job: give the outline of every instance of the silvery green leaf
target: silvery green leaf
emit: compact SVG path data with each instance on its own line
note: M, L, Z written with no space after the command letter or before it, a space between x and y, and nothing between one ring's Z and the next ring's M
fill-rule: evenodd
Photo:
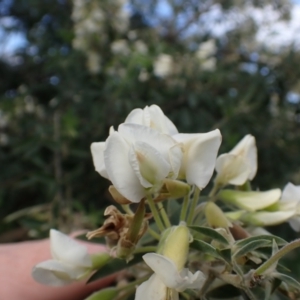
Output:
M236 246L238 247L242 247L247 244L253 241L262 240L269 240L271 243L274 239L279 246L283 246L287 244L287 242L283 239L279 237L272 235L258 235L260 236L255 236L240 240L235 243Z
M191 242L190 247L203 253L208 254L214 257L222 260L225 261L225 260L219 253L216 248L215 248L209 244L201 240L198 240L194 239L192 243Z
M209 237L213 240L215 240L223 244L227 245L229 244L226 238L218 232L215 230L209 227L199 226L189 226L189 228L198 232L204 235Z
M244 245L240 248L234 253L234 256L237 257L245 255L250 252L255 250L255 249L268 246L271 246L271 241L263 239L259 239L261 240L257 240L251 241L248 243Z
M298 281L291 277L285 274L281 273L274 272L272 275L274 277L284 282L290 287L292 287L292 289L296 289L298 292L300 289L300 283Z

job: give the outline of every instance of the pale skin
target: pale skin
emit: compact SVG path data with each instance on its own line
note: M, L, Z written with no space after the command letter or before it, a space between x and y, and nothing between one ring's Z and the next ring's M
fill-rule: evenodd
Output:
M84 299L93 292L107 286L114 281L115 276L111 276L97 281L90 284L86 284L85 281L75 283L62 287L51 287L42 285L34 281L31 275L31 271L34 265L45 260L51 259L49 238L45 240L24 242L11 244L4 244L0 246L0 299L8 299L15 300L19 299L26 300L82 300ZM87 246L89 253L95 253L105 251L104 246L90 243L83 243Z

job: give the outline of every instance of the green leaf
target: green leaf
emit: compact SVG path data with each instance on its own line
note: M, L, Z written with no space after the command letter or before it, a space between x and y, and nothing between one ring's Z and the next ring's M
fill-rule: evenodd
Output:
M91 276L87 282L88 283L92 282L100 278L108 276L122 270L127 268L140 262L143 260L142 257L144 253L140 254L135 255L133 259L127 263L125 262L127 261L117 258L115 258L111 260L102 268L97 271Z
M209 244L201 240L198 240L194 239L194 240L190 245L190 247L194 249L199 251L217 258L222 260L226 262L226 261L219 253L216 248L215 248Z
M217 251L224 260L230 264L231 263L232 253L230 248L227 248L225 249L220 250L218 248Z
M285 274L281 273L273 273L272 276L284 282L289 286L298 291L300 290L300 283L298 281L291 277Z
M257 240L251 241L248 243L244 245L234 253L234 256L237 257L245 255L250 252L253 251L258 248L269 246L271 247L272 245L270 240L260 239L261 240Z
M198 232L206 236L210 237L210 238L219 242L223 244L228 245L229 244L226 238L218 232L215 230L209 227L199 226L189 226L189 228Z
M260 236L255 236L240 240L235 243L236 246L238 247L242 247L247 244L253 241L262 240L269 240L271 243L274 239L279 246L283 246L287 244L287 242L283 239L279 237L272 235L258 235Z

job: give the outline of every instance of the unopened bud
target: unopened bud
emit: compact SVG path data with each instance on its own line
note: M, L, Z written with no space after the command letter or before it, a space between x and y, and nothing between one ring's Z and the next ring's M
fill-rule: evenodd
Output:
M92 295L85 299L86 300L111 300L115 299L119 292L117 288L115 287L111 287L103 289L102 289L99 291L92 294Z
M176 265L178 270L181 271L184 266L186 262L189 248L190 235L189 230L184 222L181 222L180 225L172 227L168 235L165 240L162 250L162 254L167 257L171 259L175 264Z
M232 225L228 219L226 217L224 213L216 204L212 202L208 202L205 207L205 214L208 224L213 228L227 228L232 226Z

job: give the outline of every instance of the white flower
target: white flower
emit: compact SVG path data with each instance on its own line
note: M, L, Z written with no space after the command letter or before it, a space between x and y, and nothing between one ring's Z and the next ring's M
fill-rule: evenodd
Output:
M216 170L218 174L215 181L221 185L231 184L236 185L242 185L248 180L252 180L256 174L257 170L257 150L255 142L255 138L251 135L246 135L229 153L223 154L218 157L216 163Z
M42 262L38 264L33 268L32 275L35 280L40 283L52 286L62 286L70 283L76 280L79 280L89 274L92 269L92 261L86 247L78 243L68 236L58 231L51 229L50 232L50 242L51 252L53 259Z
M156 59L154 63L154 73L155 75L163 78L168 76L172 73L173 65L173 57L167 54L160 54Z
M93 160L96 170L103 176L109 179L119 193L132 202L138 202L149 193L156 193L161 187L165 178L176 179L179 171L182 159L182 150L179 144L169 136L149 127L136 124L128 123L119 125L118 130L111 133L106 142L94 143L91 146Z
M213 39L211 39L207 41L200 44L198 51L196 53L196 57L201 60L205 60L215 54L216 50L217 50L215 40Z
M143 109L138 108L131 111L125 120L125 123L131 123L143 125L157 130L163 133L171 135L178 133L178 131L176 127L169 118L166 117L160 107L156 105L152 105L149 107L147 106Z
M123 39L119 39L121 40L114 41L111 45L111 49L114 54L118 54L126 56L130 54L130 50L127 41Z
M289 219L289 223L292 228L296 231L300 231L300 186L296 186L291 183L288 183L284 188L282 194L281 201L279 202L279 206L281 211L294 211L294 212L293 216Z
M213 173L215 165L217 155L222 139L220 131L217 129L208 133L194 134L177 134L172 136L177 142L182 143L183 147L184 155L179 175L180 178L184 178L190 184L195 184L199 189L203 189L208 183Z
M140 285L137 289L136 293L135 300L163 300L167 299L174 300L178 300L179 298L178 292L182 292L186 289L200 289L205 281L205 276L201 271L197 271L194 275L189 270L185 268L180 271L178 271L176 266L174 262L170 259L162 255L153 253L149 253L143 256L143 258L146 263L155 273L145 282Z

